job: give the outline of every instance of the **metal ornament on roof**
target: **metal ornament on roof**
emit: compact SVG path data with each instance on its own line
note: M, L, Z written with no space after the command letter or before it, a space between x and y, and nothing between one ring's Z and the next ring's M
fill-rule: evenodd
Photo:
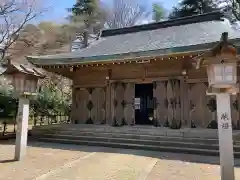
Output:
M202 67L206 67L207 71L209 88L207 92L207 94L227 93L233 94L238 92L237 75L237 61L238 63L239 59L237 56L237 51L233 44L231 44L228 40L228 32L223 32L220 41L215 47L203 54L193 59L196 61L196 69L198 69Z
M9 60L8 59L8 63L4 65L3 66L4 70L2 73L2 75L4 75L11 79L15 94L19 96L24 95L26 96L35 95L37 91L38 87L38 79L44 78L45 76L40 70L30 65L29 65L14 63Z

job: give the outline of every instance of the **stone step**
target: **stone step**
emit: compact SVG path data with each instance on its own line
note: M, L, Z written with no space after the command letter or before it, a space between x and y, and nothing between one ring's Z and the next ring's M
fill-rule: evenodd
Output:
M192 129L172 130L167 128L145 127L131 127L129 126L117 127L93 125L81 126L83 125L63 125L59 126L53 125L48 126L42 126L33 128L32 132L33 136L32 137L40 141L49 142L64 143L85 145L98 146L103 146L121 148L139 149L146 150L162 151L169 152L178 152L195 154L210 155L219 155L218 150L219 148L218 143L217 130L202 129ZM235 155L240 157L240 144L235 143L234 147Z
M200 143L197 143L193 141L191 142L187 142L183 140L181 141L173 141L169 139L161 140L155 140L139 139L135 139L119 137L118 138L112 137L102 137L101 135L99 136L84 136L68 135L56 134L54 135L48 134L45 135L41 137L50 138L62 139L77 140L91 141L106 142L110 142L124 144L139 144L146 145L146 146L150 145L159 146L157 145L172 147L184 147L200 149L209 149L218 150L218 144L205 144L204 142ZM235 151L239 151L240 153L240 146L236 147L235 146Z
M103 132L99 132L92 130L87 131L75 130L62 130L46 129L42 129L38 128L40 129L33 129L32 132L33 135L50 134L62 134L81 135L94 135L98 136L100 135L108 137L124 137L128 138L129 137L138 139L141 138L145 138L155 140L155 139L164 138L172 138L178 140L191 140L189 141L195 140L201 142L206 140L210 143L218 143L218 139L216 138L198 137L189 137L177 136L177 134L155 134L147 132L146 133L138 132Z
M135 144L108 142L96 141L76 140L70 139L72 140L66 139L46 138L40 138L37 140L44 142L58 143L69 144L83 145L94 146L98 146L116 148L134 149L143 150L148 150L165 152L180 153L195 154L202 155L215 156L219 156L219 152L218 150L202 149L191 148L183 147L168 147L159 145L157 146L151 145ZM234 152L235 159L236 158L240 158L240 152Z
M97 137L114 138L118 138L137 139L135 140L142 139L156 141L170 141L187 142L191 142L209 144L218 144L218 139L191 138L176 137L160 136L150 135L138 134L120 133L115 133L101 132L103 133L95 132L88 132L70 131L60 131L56 134L60 135L64 135L81 136L90 136Z
M52 125L48 126L42 126L34 127L33 130L35 131L42 130L59 132L60 131L66 131L87 132L97 132L120 133L141 134L156 135L161 136L182 137L200 138L198 137L210 139L208 138L214 138L216 139L218 137L217 132L217 130L201 129L196 130L192 129L173 130L168 128L147 127L134 127L136 126L131 127L127 126L119 127L105 126L107 125L100 126L94 125L86 127L81 125L80 126L76 125L75 126L71 125L57 126Z

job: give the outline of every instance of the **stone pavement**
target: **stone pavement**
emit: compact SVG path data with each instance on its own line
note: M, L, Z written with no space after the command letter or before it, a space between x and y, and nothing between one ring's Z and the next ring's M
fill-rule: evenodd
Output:
M15 179L22 180L61 180L203 180L220 180L220 170L217 157L208 157L192 155L175 154L156 152L107 148L101 147L92 147L44 143L34 142L29 143L27 156L23 161L19 162L11 161L14 154L14 147L12 143L4 144L0 142L0 180L4 179L5 180ZM235 175L236 179L240 179L240 167L235 169ZM240 165L240 160L236 160L236 165Z

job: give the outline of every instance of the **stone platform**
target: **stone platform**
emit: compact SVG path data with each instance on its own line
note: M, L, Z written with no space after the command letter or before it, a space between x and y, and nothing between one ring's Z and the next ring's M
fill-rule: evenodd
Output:
M59 125L41 126L33 127L32 134L32 138L39 141L69 144L75 144L93 146L98 146L118 148L150 150L155 151L195 154L215 156L219 156L218 131L213 129L195 129L185 128L177 130L166 128L162 128L150 126L131 126L115 127L104 125L77 125L71 124L69 125ZM238 140L239 135L239 131L233 131L234 140L234 147L235 157L240 158L240 144Z
M218 138L218 130L216 129L208 129L194 128L190 128L172 129L160 127L148 126L141 125L129 126L115 127L106 125L102 125L70 124L58 124L56 125L49 125L37 126L33 127L33 132L36 130L51 130L58 131L70 130L75 131L79 130L84 131L98 132L119 133L132 133L150 135L162 136L173 137L179 137L198 138L207 138L207 139L211 138L213 139ZM233 137L236 138L240 135L240 130L237 130L233 131Z

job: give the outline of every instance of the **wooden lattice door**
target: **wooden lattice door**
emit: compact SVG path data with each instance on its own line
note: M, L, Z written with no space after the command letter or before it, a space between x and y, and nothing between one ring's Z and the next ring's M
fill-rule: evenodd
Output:
M76 123L84 124L88 120L90 116L89 117L89 112L88 107L87 109L90 99L89 94L86 88L76 88L74 95L75 93L75 103L74 114L73 112L74 116L75 122Z
M111 84L111 111L113 123L113 125L119 126L124 125L130 125L134 124L135 115L134 106L135 88L134 83L115 82Z
M121 82L115 82L111 84L111 109L113 124L115 126L120 126L124 124L124 108L125 104L124 99L125 85L125 83Z
M217 128L217 124L216 107L216 97L214 96L207 96L206 93L208 86L208 84L203 82L199 82L197 83L193 83L189 84L189 111L189 118L191 121L191 125L192 127L203 128Z
M92 91L91 97L93 105L91 114L91 118L94 124L104 124L106 123L106 119L105 115L106 115L105 111L106 107L105 100L105 88L100 87L98 88L94 88L93 93Z
M155 81L157 82L153 82L153 87L154 111L154 119L157 126L168 126L168 113L167 96L167 91L166 84L167 86L167 81Z
M170 79L167 83L167 104L166 102L168 109L168 122L170 127L176 129L180 128L181 126L181 114L180 89L180 80L174 79Z
M101 124L105 123L105 88L77 88L74 90L73 99L74 97L73 103L75 104L73 107L73 111L72 115L75 123L79 123L84 124L84 123L89 124Z

